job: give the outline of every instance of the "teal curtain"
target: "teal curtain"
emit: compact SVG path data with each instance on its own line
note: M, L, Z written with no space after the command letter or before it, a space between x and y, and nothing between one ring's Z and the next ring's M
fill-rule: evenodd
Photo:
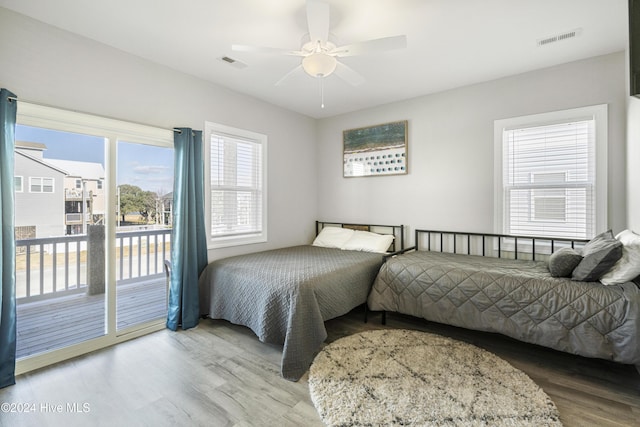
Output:
M204 173L202 131L195 131L189 128L176 128L174 134L175 159L174 180L174 211L171 258L171 271L168 308L167 329L176 330L180 325L184 330L198 325L200 310L199 306L198 283L199 276L207 264L207 253L206 232L204 224Z
M0 89L0 216L2 231L0 238L0 270L2 281L0 292L0 388L15 384L16 327L15 261L14 206L14 156L17 103L15 99L11 100L9 98L16 98L14 94L5 89Z

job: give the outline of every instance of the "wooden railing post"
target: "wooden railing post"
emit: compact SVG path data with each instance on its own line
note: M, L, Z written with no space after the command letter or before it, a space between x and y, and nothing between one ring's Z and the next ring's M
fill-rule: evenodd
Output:
M87 251L87 295L95 295L105 293L105 225L89 225L87 231L88 244Z

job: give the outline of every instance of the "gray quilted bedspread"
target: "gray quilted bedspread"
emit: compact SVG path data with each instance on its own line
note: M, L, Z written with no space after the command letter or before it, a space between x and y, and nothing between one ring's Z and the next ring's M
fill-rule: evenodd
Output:
M513 260L434 252L418 251L391 258L383 265L374 283L367 303L371 309L397 312L424 318L428 320L466 328L501 333L519 340L589 357L596 357L640 366L640 291L633 282L608 287L598 282L580 282L569 279L551 277L545 262Z
M366 302L369 291L383 260L382 255L370 253L309 246L298 246L221 259L210 263L200 277L201 312L212 318L225 320L249 327L262 342L284 345L280 372L285 379L298 380L308 369L314 357L327 336L324 321L337 317Z

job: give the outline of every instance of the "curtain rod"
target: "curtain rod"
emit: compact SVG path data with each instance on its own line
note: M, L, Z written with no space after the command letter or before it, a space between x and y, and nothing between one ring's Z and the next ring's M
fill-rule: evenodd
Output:
M55 107L50 105L31 101L27 100L21 100L16 97L10 96L6 98L11 102L13 101L18 102L23 102L34 105L52 108L58 108L60 107ZM179 129L173 128L172 131L180 134L183 132ZM114 119L117 120L122 120L120 119ZM144 125L147 126L152 126L150 125ZM153 126L156 127L157 129L157 126ZM85 113L88 114L90 113Z

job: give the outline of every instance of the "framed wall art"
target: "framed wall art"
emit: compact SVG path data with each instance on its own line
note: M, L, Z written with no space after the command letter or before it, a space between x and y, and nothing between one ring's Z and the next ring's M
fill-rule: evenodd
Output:
M379 176L390 175L407 174L407 129L408 121L405 120L343 131L343 177L350 177Z

